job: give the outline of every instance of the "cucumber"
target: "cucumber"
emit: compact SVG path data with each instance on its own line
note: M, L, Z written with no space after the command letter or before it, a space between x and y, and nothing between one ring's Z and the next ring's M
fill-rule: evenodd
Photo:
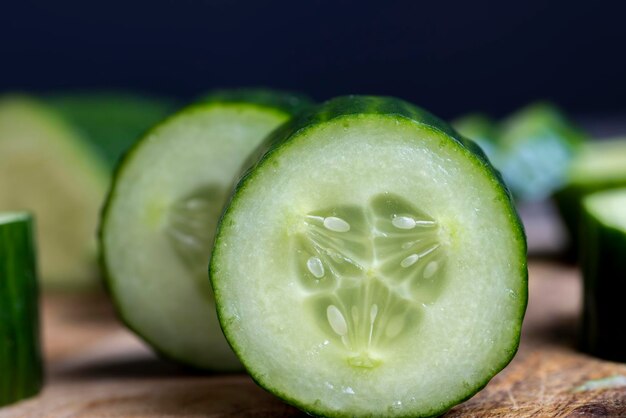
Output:
M279 128L267 140L261 157L250 166L238 184L220 222L210 264L210 274L222 330L249 373L262 387L310 414L337 417L436 416L476 393L511 360L517 350L527 299L526 243L523 229L505 186L482 152L472 141L462 138L445 123L425 111L394 98L351 96L330 100L315 111Z
M213 296L207 276L208 263L217 221L236 175L245 160L267 134L292 116L291 111L275 104L289 99L276 92L263 103L256 100L248 101L237 90L230 95L223 92L184 109L153 129L131 149L117 169L103 214L100 243L108 286L120 316L126 324L163 356L193 367L216 370L233 370L241 367L222 335L215 311ZM301 99L294 99L295 108L301 105Z
M621 325L624 321L623 296L626 292L626 189L617 189L591 194L583 199L582 231L581 236L585 244L581 249L581 255L584 283L584 299L582 344L584 349L593 354L610 360L622 362L626 361L626 336Z
M48 106L37 99L18 95L5 95L0 98L0 211L27 210L33 212L38 218L37 241L40 246L40 256L42 283L46 289L90 288L97 283L98 271L96 261L95 233L97 226L99 209L107 189L108 177L107 168L95 152L84 143L80 135Z
M40 350L37 277L35 252L32 239L33 229L31 216L21 212L0 212L0 407L37 394L41 389L43 381L43 370Z
M496 122L486 115L476 113L466 115L455 120L451 123L454 129L462 135L472 140L481 147L491 162L497 167L499 166L498 162L499 156L499 128Z
M580 153L573 161L568 172L566 185L555 193L554 197L557 207L569 233L570 239L570 258L576 255L580 246L579 232L583 200L587 195L603 190L626 187L626 138L615 138L610 140L590 141L583 146Z
M123 153L152 126L176 110L178 106L176 102L168 99L121 92L96 92L65 94L55 94L44 98L45 102L52 107L59 116L72 125L102 158L111 171Z
M549 196L566 182L567 171L571 162L579 150L583 142L587 139L584 133L580 130L556 107L547 103L534 103L520 110L502 122L501 130L499 168L507 184L516 196L523 200L540 200Z

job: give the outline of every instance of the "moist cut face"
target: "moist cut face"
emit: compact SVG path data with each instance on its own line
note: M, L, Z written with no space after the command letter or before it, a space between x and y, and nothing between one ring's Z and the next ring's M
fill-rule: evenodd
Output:
M287 402L315 416L344 417L381 417L436 416L480 390L512 357L517 347L526 298L526 278L523 234L505 188L479 152L425 112L393 99L348 97L329 102L310 117L276 132L266 153L240 181L220 222L209 269L220 321L225 336L255 381Z
M340 341L344 348L347 363L354 367L371 368L379 366L395 342L412 329L418 328L423 308L436 300L445 284L446 249L441 237L441 228L432 217L413 206L397 195L383 194L373 197L367 206L337 206L303 214L298 231L293 238L292 254L299 283L306 292L305 303L312 317L328 338Z

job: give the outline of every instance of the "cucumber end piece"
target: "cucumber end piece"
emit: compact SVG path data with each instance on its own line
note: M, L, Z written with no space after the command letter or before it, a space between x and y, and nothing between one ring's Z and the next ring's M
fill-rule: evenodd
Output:
M43 369L40 344L39 323L38 289L35 252L33 240L33 217L27 212L0 212L0 278L3 282L0 286L0 340L0 406L7 405L36 395L43 387Z

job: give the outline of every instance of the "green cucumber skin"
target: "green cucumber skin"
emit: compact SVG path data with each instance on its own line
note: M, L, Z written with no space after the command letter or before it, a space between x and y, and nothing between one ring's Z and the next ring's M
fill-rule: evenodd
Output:
M43 98L44 102L49 105L54 112L73 127L98 154L112 171L122 154L152 126L179 108L179 104L172 99L119 92L99 92L95 91L52 95Z
M248 180L254 177L255 169L263 165L272 154L281 152L282 147L289 146L292 139L300 133L317 125L332 120L351 117L356 118L363 114L374 114L405 119L417 124L426 126L445 135L466 151L467 155L480 164L485 171L489 173L502 191L502 195L509 208L509 217L512 227L517 230L521 250L518 256L522 261L520 275L524 281L524 292L520 295L519 328L509 356L500 364L496 365L493 369L500 371L509 364L517 352L520 340L521 326L526 310L528 299L527 243L523 225L513 203L512 197L499 172L493 167L480 147L472 141L460 135L445 122L426 111L407 102L391 97L363 96L342 96L328 101L277 128L261 145L256 153L256 157L242 175L223 213L219 223L209 268L209 275L215 295L218 317L226 339L245 367L253 380L261 387L280 398L285 402L313 416L347 418L353 416L348 413L339 413L315 409L272 388L271 382L266 382L252 370L229 332L228 322L222 309L229 301L222 298L219 288L216 284L219 280L221 259L220 248L224 226L230 223L230 213L237 204L238 193L247 187ZM435 411L430 412L420 417L433 417L438 416L460 403L469 399L485 387L491 379L488 379L471 389L467 395L453 401ZM417 415L405 415L409 418Z
M552 198L556 204L557 209L564 223L569 236L569 240L564 255L566 261L575 262L585 241L581 242L581 223L583 220L583 201L585 197L593 193L606 190L626 187L626 179L614 179L616 180L599 183L595 183L587 185L575 184L568 185L555 193Z
M36 259L33 241L33 226L31 217L27 216L19 220L0 223L0 295L0 406L5 405L33 396L41 390L43 383L43 368L40 350L38 292L36 269Z
M112 285L111 275L106 265L106 248L103 233L107 219L107 211L116 193L116 180L124 170L126 163L132 159L134 153L141 148L143 141L150 137L151 133L159 129L163 125L180 113L186 112L194 109L226 103L236 103L249 104L243 91L239 90L235 91L221 90L213 96L210 92L205 98L186 107L171 115L147 131L145 135L123 154L113 173L113 179L100 215L100 223L97 234L99 250L99 262L104 279L104 287L110 296L119 320L130 330L148 344L157 355L164 359L190 369L200 371L207 369L196 363L191 359L183 358L163 350L153 341L143 334L127 320L121 307L118 303ZM293 117L304 107L310 107L310 104L297 106L286 112L285 107L276 103L284 103L294 100L305 100L309 103L308 99L301 99L297 96L293 96L289 93L268 90L264 89L262 95L256 94L257 90L250 90L251 103L263 108L270 109Z
M473 141L459 134L447 123L426 111L407 102L391 97L363 96L343 96L330 100L307 112L303 112L297 117L277 128L264 142L258 149L249 167L245 170L239 185L243 184L248 172L253 171L255 167L261 164L269 155L277 150L293 136L300 131L306 129L310 126L322 123L341 117L362 114L378 114L398 117L408 119L416 123L428 126L434 130L442 132L471 152L487 170L496 176L508 197L512 200L512 195L503 180L501 174L490 162L483 150ZM521 225L517 212L512 210L517 223Z
M476 143L481 147L492 163L498 166L499 150L499 139L500 137L499 128L496 122L486 115L477 113L475 114L470 114L454 120L451 124L455 130L465 137L470 139Z
M580 251L583 274L583 299L584 303L581 339L581 345L584 350L594 355L613 361L626 362L626 333L620 331L618 324L622 324L624 316L623 303L623 296L626 292L626 232L605 224L583 208L582 212L581 233L581 238L585 244L581 246Z

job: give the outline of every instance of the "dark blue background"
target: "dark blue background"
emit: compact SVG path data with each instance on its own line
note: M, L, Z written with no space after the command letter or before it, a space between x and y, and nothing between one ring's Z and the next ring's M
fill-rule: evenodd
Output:
M0 6L0 91L17 89L40 91L93 88L126 88L190 98L209 88L245 85L263 85L303 91L319 100L346 93L383 94L404 97L446 118L477 108L499 116L533 99L549 98L574 113L620 112L626 110L626 18L619 2L499 1L278 1L177 0L165 1L1 1Z

